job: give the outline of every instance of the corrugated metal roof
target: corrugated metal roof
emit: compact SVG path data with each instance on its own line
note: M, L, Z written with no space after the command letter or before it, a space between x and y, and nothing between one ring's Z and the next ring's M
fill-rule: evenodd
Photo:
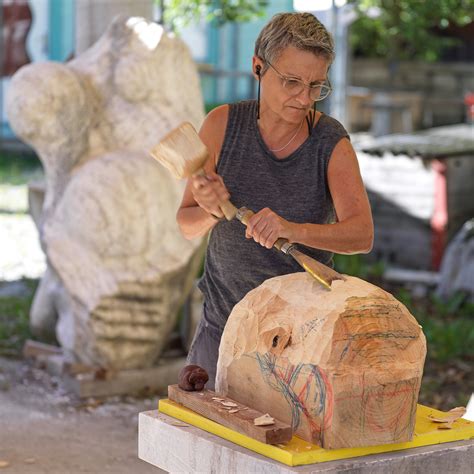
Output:
M463 155L472 155L474 160L474 125L463 124L457 125L434 128L409 134L393 134L375 138L360 144L357 148L361 151L371 154L378 155L382 155L387 152L394 154L403 154L412 157L418 156L425 158L444 158Z

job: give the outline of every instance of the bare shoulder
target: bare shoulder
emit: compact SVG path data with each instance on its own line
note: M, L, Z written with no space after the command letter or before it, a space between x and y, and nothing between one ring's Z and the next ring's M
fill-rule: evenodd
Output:
M351 142L347 137L342 137L337 143L332 152L331 159L335 157L339 157L347 159L350 158L356 158L356 154Z
M211 110L207 115L205 119L205 122L222 122L223 120L227 121L227 119L229 111L229 104L223 104Z
M333 183L337 180L342 182L348 180L361 180L359 164L358 162L356 153L349 139L345 137L340 139L334 148L329 161L328 168L328 181Z
M213 159L216 165L224 139L228 119L229 109L228 103L223 105L219 106L209 112L205 118L201 127L199 134L201 138L208 148Z

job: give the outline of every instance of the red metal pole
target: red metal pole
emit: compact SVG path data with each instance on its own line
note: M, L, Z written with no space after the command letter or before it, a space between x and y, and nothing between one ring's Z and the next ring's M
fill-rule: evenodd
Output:
M439 270L442 258L447 241L448 208L447 187L447 178L446 173L447 167L444 159L436 159L432 161L432 169L435 174L434 191L434 209L431 220L432 238L432 258L431 262L433 271Z

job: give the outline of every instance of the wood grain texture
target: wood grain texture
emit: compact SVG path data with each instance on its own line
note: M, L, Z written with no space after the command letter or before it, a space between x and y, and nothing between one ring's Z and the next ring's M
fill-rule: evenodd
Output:
M246 406L227 397L223 401L212 399L217 397L215 392L207 390L196 392L188 392L181 389L176 385L170 385L168 388L168 398L214 421L257 440L267 444L273 444L284 443L290 441L292 437L292 430L290 426L276 419L274 425L262 426L255 426L254 419L262 416L264 413ZM227 407L222 402L230 402Z
M270 279L249 293L234 308L225 327L220 346L216 382L216 391L271 415L291 425L296 434L306 440L330 449L335 448L363 446L409 441L413 435L416 406L426 351L426 342L420 327L405 307L390 294L368 283L353 277L347 277L346 281L334 280L331 292L326 291L302 272Z

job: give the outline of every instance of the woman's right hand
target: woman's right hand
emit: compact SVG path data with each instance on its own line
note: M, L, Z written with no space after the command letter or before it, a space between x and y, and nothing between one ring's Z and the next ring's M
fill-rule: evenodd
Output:
M220 218L224 216L224 215L220 207L220 204L230 199L230 195L225 185L221 176L213 172L209 172L206 176L194 176L190 178L191 182L191 188L194 199L199 206L207 212Z

